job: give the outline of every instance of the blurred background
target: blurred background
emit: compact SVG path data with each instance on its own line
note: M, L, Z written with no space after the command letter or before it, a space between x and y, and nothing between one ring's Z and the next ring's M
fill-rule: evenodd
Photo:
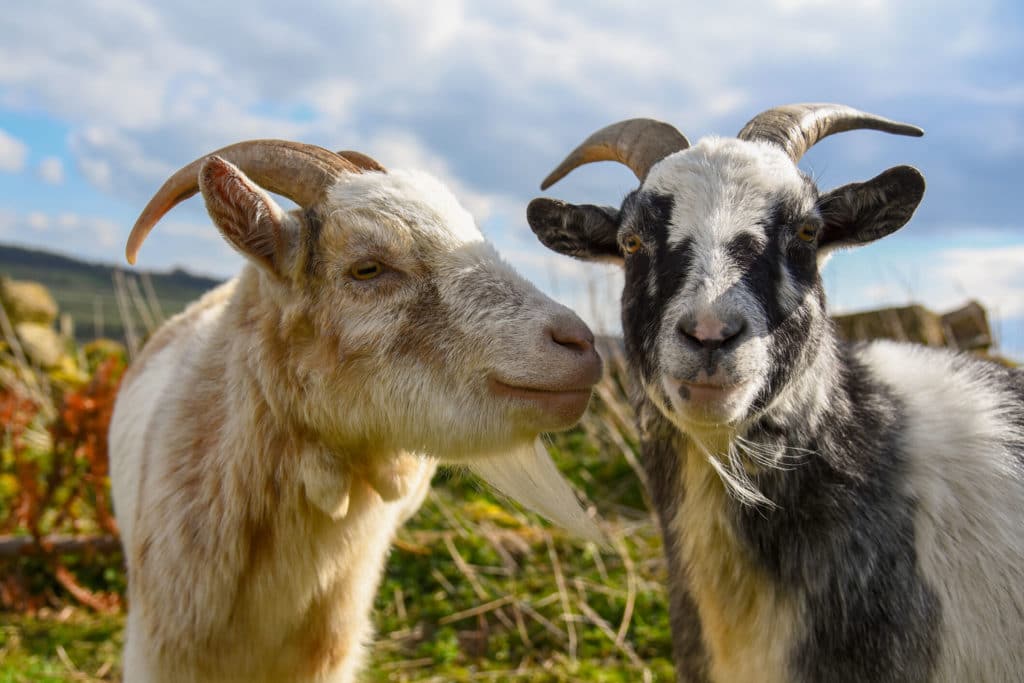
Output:
M751 116L775 104L832 100L919 125L927 132L922 140L865 131L833 137L810 151L802 165L825 188L872 177L894 163L919 166L929 182L926 197L914 220L897 235L867 249L836 256L825 271L833 307L844 311L917 301L943 311L976 297L988 308L1005 352L1024 354L1024 223L1019 202L1024 183L1024 7L1013 0L906 2L875 0L784 0L702 3L650 2L637 9L614 3L323 2L309 3L247 2L243 11L207 2L15 2L0 18L0 241L57 251L83 259L123 264L123 242L139 210L169 174L194 158L242 138L277 137L366 152L390 167L421 167L443 177L515 267L609 333L618 326L616 273L556 256L540 247L525 224L525 206L548 171L589 132L624 117L649 116L672 122L692 140L707 134L734 135ZM234 274L241 261L211 228L196 198L164 220L140 255L140 268L186 270L220 278ZM623 166L605 164L582 168L552 190L566 199L616 205L636 181Z
M7 3L0 15L0 279L0 419L0 680L117 680L124 579L107 493L105 429L120 374L134 349L167 316L242 264L209 223L198 197L174 209L146 242L135 270L123 263L124 242L139 210L169 174L198 156L243 138L276 137L365 152L389 167L421 168L443 178L512 265L607 336L618 335L619 271L577 262L542 249L525 222L525 208L544 176L589 132L620 119L642 116L669 120L694 141L708 134L733 135L755 114L777 104L812 101L838 102L924 127L921 140L861 130L827 139L800 162L823 189L869 178L898 163L921 168L929 187L915 219L890 239L833 257L823 272L834 313L888 310L840 319L847 337L893 336L1024 359L1024 63L1024 5L1013 0L902 2L894 0L796 0L616 3L401 1L292 3L249 1L243 9L190 0ZM605 549L579 545L458 477L441 480L421 514L402 532L378 600L378 639L368 680L666 680L671 669L659 540L646 510L621 367L610 344L610 372L581 428L553 438L550 448L583 497L600 513L613 544ZM571 201L616 205L637 182L624 166L597 163L576 171L549 193Z

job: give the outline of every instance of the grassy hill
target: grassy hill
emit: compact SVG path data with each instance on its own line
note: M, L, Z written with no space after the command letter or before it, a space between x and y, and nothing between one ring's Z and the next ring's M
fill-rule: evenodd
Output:
M121 340L124 336L124 325L117 301L115 278L123 277L125 298L136 330L144 335L146 320L140 306L153 318L167 317L182 310L188 303L218 284L218 280L194 275L180 269L164 273L150 272L105 264L85 262L74 258L44 251L0 244L0 275L16 279L37 281L49 288L62 312L70 314L74 320L76 337L80 342L103 336Z

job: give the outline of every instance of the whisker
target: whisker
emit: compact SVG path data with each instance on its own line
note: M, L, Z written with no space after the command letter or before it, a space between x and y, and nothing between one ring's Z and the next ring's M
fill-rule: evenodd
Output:
M691 436L692 442L696 445L719 476L726 488L741 504L754 507L761 506L775 508L776 504L764 495L755 485L740 459L737 451L731 443L728 450L724 455L725 463L721 458L717 457L700 441Z
M799 464L805 460L807 456L817 454L813 450L781 444L775 447L747 439L736 434L735 440L738 445L753 458L760 462L762 458L768 459L767 466L777 466L783 464Z

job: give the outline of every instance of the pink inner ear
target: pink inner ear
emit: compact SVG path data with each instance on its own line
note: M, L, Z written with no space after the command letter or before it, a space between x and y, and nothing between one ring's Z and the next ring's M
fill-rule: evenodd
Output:
M249 180L241 170L220 157L211 156L204 163L200 171L199 183L209 215L222 234L239 250L262 265L276 272L276 256L281 246L281 211L267 193Z

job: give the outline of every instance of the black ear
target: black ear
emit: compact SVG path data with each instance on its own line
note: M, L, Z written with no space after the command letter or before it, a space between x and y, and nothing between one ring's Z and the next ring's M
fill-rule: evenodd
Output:
M527 218L532 230L543 244L556 252L586 260L610 260L620 263L624 260L617 241L619 211L610 207L602 207L591 205L575 205L547 198L538 198L531 201L527 210Z
M894 232L908 222L922 199L925 188L924 176L917 169L909 166L896 166L866 182L849 184L830 191L819 199L818 206L824 221L823 231L819 240L819 250L827 250L869 243Z

